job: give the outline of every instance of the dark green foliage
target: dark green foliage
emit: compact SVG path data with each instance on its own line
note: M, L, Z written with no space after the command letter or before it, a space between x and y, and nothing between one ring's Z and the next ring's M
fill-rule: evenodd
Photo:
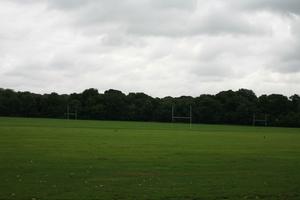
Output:
M149 121L153 119L153 111L155 104L154 102L155 100L149 96L143 93L129 93L128 97L127 95L128 107L128 118L129 120L140 121Z
M220 114L222 113L222 106L221 102L215 99L214 96L210 95L201 95L201 96L194 99L194 103L193 108L194 117L197 121L195 122L204 123L221 123L221 118Z
M61 95L54 93L41 95L28 92L18 92L8 89L0 89L0 116L44 117L59 118L64 118L68 105L71 112L77 112L80 119L119 120L148 121L154 121L167 122L171 121L172 104L177 116L189 116L189 106L191 105L193 109L193 123L230 124L235 124L248 125L252 124L253 114L261 118L268 115L268 124L272 126L281 126L300 127L300 96L294 95L289 98L279 94L264 95L257 97L252 90L242 89L235 91L230 90L221 92L215 95L201 95L195 98L187 96L177 97L154 98L143 93L130 93L127 95L120 91L111 89L100 94L97 89L90 88L80 93L75 93L68 95Z

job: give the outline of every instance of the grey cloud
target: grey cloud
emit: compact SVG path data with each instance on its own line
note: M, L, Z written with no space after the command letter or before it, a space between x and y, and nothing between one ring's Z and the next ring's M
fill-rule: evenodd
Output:
M149 0L130 0L118 1L114 0L106 1L94 1L90 0L83 2L79 0L75 1L65 1L49 0L48 4L55 8L62 10L67 9L74 9L73 14L74 24L82 28L93 27L106 26L114 24L114 28L126 33L141 35L182 36L196 35L203 34L262 34L268 32L268 27L260 26L249 23L249 20L239 12L233 9L230 4L222 3L214 4L219 1L202 1L190 0L186 1L172 0L165 1ZM99 31L104 31L100 29Z
M186 1L178 0L163 0L165 1L157 0L125 0L121 1L113 0L5 0L10 2L12 1L24 4L33 3L47 2L47 4L60 9L74 9L78 8L83 7L88 4L97 4L107 8L110 7L118 7L122 5L143 6L151 6L156 8L169 9L184 9L193 10L197 5L201 6L210 2L214 4L219 3L224 3L228 5L228 7L241 6L245 8L252 9L266 9L278 11L299 13L300 9L300 2L297 0L235 0L227 0L229 1L217 0L210 1L202 0L184 0Z
M117 9L121 7L129 7L142 8L146 6L147 7L153 7L157 9L180 9L178 10L186 9L190 10L194 9L197 4L197 0L184 0L186 1L178 0L166 0L162 1L156 0L122 0L124 1L112 0L109 1L105 0L96 0L98 1L92 0L45 0L43 1L47 1L48 5L61 9L74 9L88 5L86 4L98 5L98 7L108 8L112 9L113 8Z
M271 31L265 26L259 26L250 22L241 12L233 7L234 3L227 3L217 0L213 1L195 0L188 0L184 1L178 0L167 0L163 1L155 0L124 0L120 1L114 0L102 0L98 1L92 0L43 0L43 2L49 5L49 9L57 9L63 12L67 11L71 11L72 18L73 22L78 28L87 29L91 27L103 27L112 28L127 33L139 35L170 36L178 36L182 37L191 35L212 34L267 34ZM253 7L261 5L246 1L242 6ZM103 32L103 29L95 28L93 30Z
M300 59L296 59L298 60L291 60L284 62L279 63L281 64L277 64L276 68L279 69L280 72L289 73L295 73L300 72Z
M110 88L120 89L126 92L135 91L146 92L154 96L177 95L197 95L204 92L213 93L225 89L237 89L242 86L255 89L260 85L267 85L266 88L259 88L261 92L278 90L278 93L294 93L300 86L295 86L291 90L289 78L295 80L300 79L299 56L300 47L299 8L297 1L239 0L189 0L185 1L177 0L50 0L2 0L0 4L0 81L1 87L10 87L14 89L31 90L36 92L45 91L69 92L80 91L89 87L97 87L100 91ZM279 89L278 82L282 85Z
M299 54L300 50L300 43L299 39L295 45L293 45L291 44L289 51L285 52L283 52L276 63L273 63L274 70L275 69L276 69L281 72L287 73L291 73L300 72L300 58Z
M205 62L196 64L196 65L191 68L191 73L194 75L199 79L205 81L203 82L210 81L214 81L219 80L217 81L222 81L226 79L229 79L234 77L234 71L230 68L232 67L216 62L212 62L214 61L210 62Z
M243 5L244 7L252 9L265 10L263 9L278 11L286 13L295 13L299 14L300 12L300 4L299 0L245 0L243 1L238 1L238 3ZM236 2L237 2L237 0L233 0Z
M155 6L154 7L166 9L165 8L171 9L169 8L177 9L181 9L194 10L197 5L197 0L184 0L186 1L178 0L166 0L162 1L151 1L151 4Z
M46 0L49 6L54 8L65 9L74 9L82 7L92 2L91 0Z
M279 56L274 58L268 65L268 67L271 71L288 74L296 73L300 72L300 57L296 55L300 50L299 46L298 48L292 48L293 51L296 51L294 52L285 52L280 55Z
M67 10L71 9L75 9L83 6L93 1L94 0L3 0L9 2L13 2L25 5L34 4L39 4L43 3L47 5L51 8L62 9L67 9Z
M270 52L275 55L271 61L268 66L269 69L275 72L283 73L287 74L296 73L300 72L300 58L299 54L300 50L300 17L296 16L292 18L292 22L290 24L290 33L292 37L282 42L278 42L278 43L275 49Z

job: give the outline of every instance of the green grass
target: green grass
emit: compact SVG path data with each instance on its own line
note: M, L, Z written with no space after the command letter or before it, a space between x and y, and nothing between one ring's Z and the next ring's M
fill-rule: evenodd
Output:
M136 200L174 200L249 199L292 200L300 199L300 129L207 125L194 125L191 130L184 124L93 121L74 121L45 119L0 118L0 199L46 199L71 199Z

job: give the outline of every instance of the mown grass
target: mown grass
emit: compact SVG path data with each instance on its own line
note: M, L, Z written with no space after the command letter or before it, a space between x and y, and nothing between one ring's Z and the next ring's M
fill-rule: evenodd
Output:
M292 199L300 199L300 129L207 125L194 125L191 129L185 124L126 122L94 121L74 121L46 119L0 118L0 199L77 199L130 200L134 199L145 200L192 200L227 199L268 199L273 200Z

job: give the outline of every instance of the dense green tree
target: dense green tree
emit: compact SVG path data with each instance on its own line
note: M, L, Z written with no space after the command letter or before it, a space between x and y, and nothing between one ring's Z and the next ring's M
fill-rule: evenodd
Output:
M0 114L4 116L22 116L19 109L20 109L20 101L18 97L17 93L10 89L1 89L0 92L0 105L1 111L0 109Z
M171 97L166 97L161 99L157 98L155 100L155 104L154 117L154 121L169 122L172 120L172 105L175 103L173 98Z
M148 121L152 120L153 116L154 103L154 99L151 97L143 93L129 93L127 97L128 103L128 112L129 118L130 120L141 121Z
M230 90L221 92L215 95L202 95L194 98L190 96L154 98L143 93L130 93L127 95L120 91L111 89L104 92L103 94L92 88L85 90L81 93L73 93L69 95L53 93L44 95L27 92L16 92L11 89L0 89L0 116L42 117L64 118L68 107L70 112L77 112L80 119L122 120L149 121L171 122L172 107L174 107L174 114L178 116L189 116L190 106L192 106L193 123L212 123L235 124L252 124L253 114L260 118L268 115L268 124L274 126L281 126L300 127L300 96L295 94L289 98L283 95L276 94L256 96L253 91L245 89L241 89L237 91ZM177 120L182 122L186 122L189 120Z
M291 101L290 110L294 112L300 112L300 96L295 94L296 95L291 96L290 99Z
M125 94L120 91L111 89L107 91L105 91L104 96L105 115L106 119L113 120L125 120L129 119L128 112L128 104L127 99Z
M193 108L193 117L195 122L200 123L221 123L221 119L220 121L222 110L222 106L220 102L216 100L214 96L212 95L202 95L199 97L195 98Z
M23 116L29 117L33 116L37 116L38 114L38 108L36 100L35 94L31 94L30 92L20 92L18 93L19 105L20 105L19 109L19 113Z

